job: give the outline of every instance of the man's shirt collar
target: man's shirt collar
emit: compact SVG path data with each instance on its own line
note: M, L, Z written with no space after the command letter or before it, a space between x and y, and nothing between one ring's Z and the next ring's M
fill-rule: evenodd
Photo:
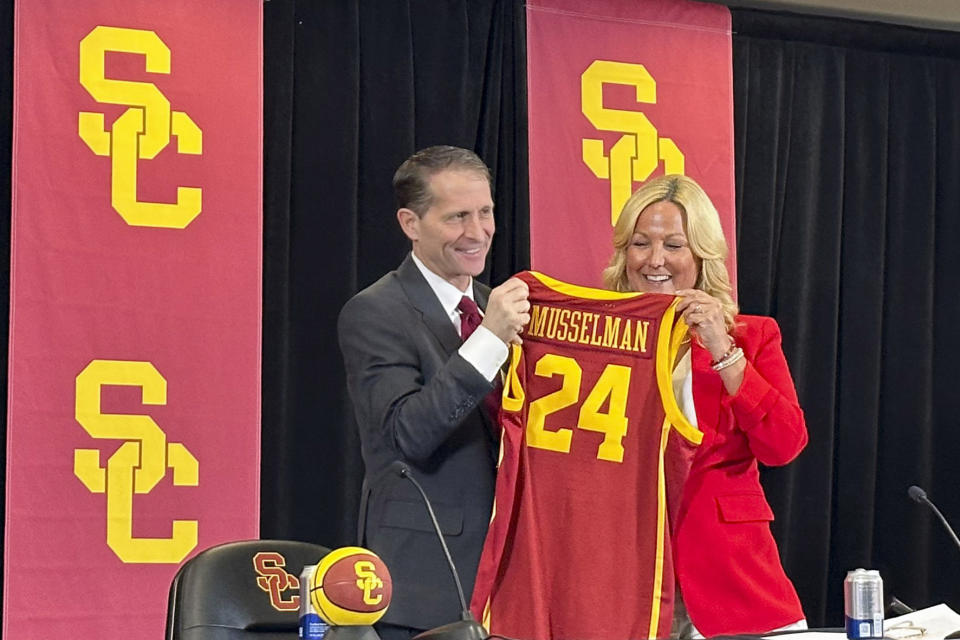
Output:
M437 297L447 315L453 319L459 316L457 309L461 299L465 295L474 300L472 277L466 292L461 292L458 288L429 269L412 251L411 256L414 262Z

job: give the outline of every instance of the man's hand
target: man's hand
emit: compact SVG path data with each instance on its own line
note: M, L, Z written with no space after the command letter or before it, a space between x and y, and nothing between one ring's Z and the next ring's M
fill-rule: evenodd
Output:
M529 293L528 284L516 278L511 278L499 286L491 290L482 324L508 345L512 343L518 344L522 342L519 335L525 325L530 321L528 297Z

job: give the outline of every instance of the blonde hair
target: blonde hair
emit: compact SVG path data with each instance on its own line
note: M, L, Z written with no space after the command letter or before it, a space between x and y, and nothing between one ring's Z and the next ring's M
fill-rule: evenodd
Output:
M624 205L613 232L614 251L608 267L603 271L603 281L607 287L616 291L630 291L626 270L627 264L626 254L631 242L638 218L649 205L665 201L674 203L681 211L688 242L693 255L700 261L700 267L695 287L718 299L722 305L724 317L728 330L733 328L738 308L731 295L732 289L725 262L728 252L728 248L716 209L703 189L691 178L681 175L666 175L649 181L636 190Z

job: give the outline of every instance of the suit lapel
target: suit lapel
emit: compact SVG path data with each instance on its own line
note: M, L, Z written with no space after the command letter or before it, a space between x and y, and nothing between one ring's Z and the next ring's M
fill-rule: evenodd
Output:
M424 324L438 340L447 354L453 353L461 344L461 339L435 294L413 261L409 254L397 269L397 277L407 297L415 309L421 314Z
M480 309L485 311L487 305L490 289L490 288L474 279L473 280L473 285L474 299Z
M396 270L397 278L413 307L419 312L426 327L438 340L448 356L456 351L462 343L461 339L435 294L413 261L410 254ZM491 457L496 465L499 437L496 425L496 415L490 416L486 410L479 410L480 418L488 428L484 429L488 437ZM489 288L474 280L474 298L480 308L485 309L488 300Z

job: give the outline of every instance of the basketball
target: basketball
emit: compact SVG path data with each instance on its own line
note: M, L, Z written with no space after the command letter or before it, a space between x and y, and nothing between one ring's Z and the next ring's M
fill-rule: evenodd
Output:
M375 553L360 547L342 547L334 550L321 559L311 578L310 585L311 601L319 616L331 625L350 626L360 626L371 625L382 617L388 608L392 593L392 582L385 564Z

